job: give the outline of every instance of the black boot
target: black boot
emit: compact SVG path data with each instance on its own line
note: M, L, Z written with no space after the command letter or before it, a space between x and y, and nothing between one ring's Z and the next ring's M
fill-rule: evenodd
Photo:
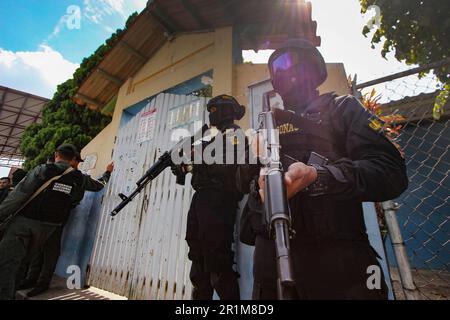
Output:
M35 287L29 292L27 293L27 297L33 297L41 294L45 292L49 289L49 285L42 285L42 284Z
M35 287L37 281L32 279L26 279L22 281L17 288L17 290L24 290L29 289Z
M240 291L238 281L238 277L239 277L238 273L232 270L228 270L220 273L211 273L211 284L218 294L221 300L240 300Z
M210 274L204 270L203 261L201 260L193 260L190 273L190 278L193 286L192 299L195 300L212 300L214 292L213 288L210 282Z

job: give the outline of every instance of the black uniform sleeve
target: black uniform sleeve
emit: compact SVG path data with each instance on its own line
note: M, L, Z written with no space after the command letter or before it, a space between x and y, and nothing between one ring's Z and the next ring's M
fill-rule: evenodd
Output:
M108 182L110 178L111 174L111 173L107 171L97 180L87 175L84 175L85 190L88 191L93 192L97 192L102 190Z
M384 201L396 198L408 187L405 162L399 151L389 139L384 134L382 121L365 109L363 105L353 96L346 96L336 99L335 107L331 112L331 120L335 131L343 138L348 158L343 158L325 167L329 174L327 178L328 182L325 193L331 195L338 199L351 199L361 201Z

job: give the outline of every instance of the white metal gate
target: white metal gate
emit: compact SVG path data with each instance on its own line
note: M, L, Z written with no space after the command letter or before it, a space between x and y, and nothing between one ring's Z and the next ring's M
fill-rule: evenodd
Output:
M164 300L177 299L191 299L192 286L189 278L190 262L187 258L188 248L185 239L187 213L193 193L188 174L185 187L175 184L176 177L167 169L156 179L117 216L113 219L108 215L120 201L118 193L130 194L136 182L157 159L175 143L171 139L174 128L187 128L192 135L199 124L205 121L205 107L207 102L205 98L167 94L160 94L154 99L136 116L119 130L114 153L115 169L103 201L101 216L97 231L96 239L90 265L89 284L96 287L133 299L160 299Z

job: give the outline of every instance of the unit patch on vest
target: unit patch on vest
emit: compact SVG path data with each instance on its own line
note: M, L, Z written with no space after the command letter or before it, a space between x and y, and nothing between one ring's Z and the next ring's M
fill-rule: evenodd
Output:
M66 194L70 194L72 190L72 186L59 183L55 183L54 188L53 186L53 191L61 192Z
M376 116L373 116L368 119L369 123L369 127L376 132L379 133L383 132L384 130L385 123L380 119Z
M279 134L282 135L288 134L294 132L298 132L299 130L300 129L296 127L291 123L286 123L278 126L277 129L279 130Z

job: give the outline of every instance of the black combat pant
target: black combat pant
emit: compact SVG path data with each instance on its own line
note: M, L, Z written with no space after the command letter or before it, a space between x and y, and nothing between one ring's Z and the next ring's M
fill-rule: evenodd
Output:
M376 254L368 242L361 241L331 240L303 241L295 238L291 243L291 253L297 292L299 299L316 300L344 300L351 299L376 300L387 299L388 290L381 269L376 258ZM277 299L277 270L276 266L274 241L257 235L254 256L254 279L253 300L270 300ZM367 282L372 273L367 272L369 266L378 266L380 271L380 289L369 289Z
M26 265L35 254L39 252L45 244L48 239L58 226L54 224L49 224L19 216L12 221L0 243L0 300L14 299L16 281L16 277L18 277L21 266Z
M190 278L194 288L193 295L193 300L212 300L214 289L222 300L239 300L240 296L237 275L232 268L234 263L234 255L232 249L232 245L234 238L234 225L236 216L237 204L237 200L222 190L205 189L197 191L194 195L188 215L187 220L187 226L186 239L189 246L189 258L192 262Z

